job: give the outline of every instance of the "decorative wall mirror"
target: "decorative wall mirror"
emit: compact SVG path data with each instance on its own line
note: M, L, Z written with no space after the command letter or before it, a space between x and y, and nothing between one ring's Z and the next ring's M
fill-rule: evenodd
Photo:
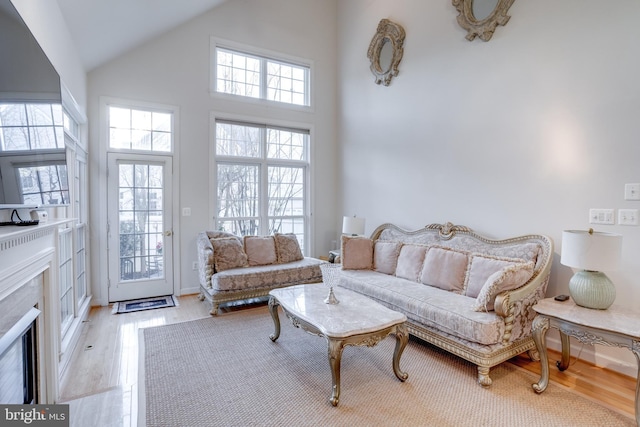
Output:
M484 41L489 41L498 25L505 26L511 17L506 14L515 0L452 0L452 3L456 8L459 13L457 17L457 21L462 28L468 31L466 38L471 42L477 36Z
M398 24L394 23L387 19L382 19L378 25L376 33L371 41L367 54L371 62L370 68L375 78L375 83L389 86L391 79L399 73L398 67L403 55L403 45L405 37L405 30Z

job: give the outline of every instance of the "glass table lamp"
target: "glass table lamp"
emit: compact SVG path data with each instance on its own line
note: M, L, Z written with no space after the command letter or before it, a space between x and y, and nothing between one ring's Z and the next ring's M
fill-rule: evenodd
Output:
M561 264L581 270L575 273L569 283L569 293L576 304L583 307L595 309L606 309L614 302L616 295L614 284L602 271L616 269L621 256L622 236L617 234L593 231L593 228L587 231L577 230L569 230L563 231L562 239Z

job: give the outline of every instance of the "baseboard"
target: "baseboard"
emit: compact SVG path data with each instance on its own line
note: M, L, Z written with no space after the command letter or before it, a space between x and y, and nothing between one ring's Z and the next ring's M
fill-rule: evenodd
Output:
M200 287L198 286L195 287L183 288L180 289L180 296L188 295L197 294L200 292Z

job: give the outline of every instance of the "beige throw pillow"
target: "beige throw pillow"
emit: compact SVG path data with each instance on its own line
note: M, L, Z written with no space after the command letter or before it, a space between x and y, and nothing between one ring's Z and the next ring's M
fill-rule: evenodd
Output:
M285 234L276 233L274 234L277 259L277 263L286 263L301 260L304 258L299 243L295 234L291 233Z
M355 270L372 269L373 261L373 241L369 238L357 236L356 237L343 235L341 241L341 250L342 268Z
M481 254L472 254L465 288L465 295L470 297L475 298L479 295L480 291L487 281L488 277L496 272L501 270L505 267L520 263L527 262L522 259L499 257Z
M378 272L390 275L394 275L396 270L397 262L402 244L401 242L380 241L376 241L374 247L374 256L373 269Z
M229 237L225 238L219 238L209 239L213 247L214 269L218 272L234 268L245 267L248 265L247 258L240 239L235 237Z
M426 254L424 265L421 275L420 281L424 284L432 286L449 291L453 291L459 293L463 291L468 262L468 253L448 248L438 247L430 247Z
M523 285L532 277L534 269L534 263L530 261L531 262L513 264L505 267L491 275L487 280L476 299L473 309L476 311L490 311L494 309L495 298L499 293L517 288Z
M277 260L275 244L275 240L273 236L244 236L244 249L247 256L249 266L254 266L275 264Z
M406 244L401 247L396 269L396 276L402 278L414 281L418 281L422 270L426 252L428 251L426 246Z

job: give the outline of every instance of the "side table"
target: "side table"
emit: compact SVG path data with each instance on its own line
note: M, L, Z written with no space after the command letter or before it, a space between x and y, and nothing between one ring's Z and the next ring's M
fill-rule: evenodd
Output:
M547 298L538 302L533 308L538 315L534 320L532 326L533 338L540 356L541 368L541 377L538 383L531 385L537 393L541 393L548 387L549 375L548 357L546 346L546 333L550 327L558 329L560 333L561 343L561 361L555 362L558 369L562 372L569 367L570 353L570 336L578 339L581 343L596 344L630 349L636 357L639 369L636 381L635 410L636 424L640 427L640 360L640 313L626 308L614 305L606 310L591 309L577 306L571 299L563 302L556 301L552 298Z

